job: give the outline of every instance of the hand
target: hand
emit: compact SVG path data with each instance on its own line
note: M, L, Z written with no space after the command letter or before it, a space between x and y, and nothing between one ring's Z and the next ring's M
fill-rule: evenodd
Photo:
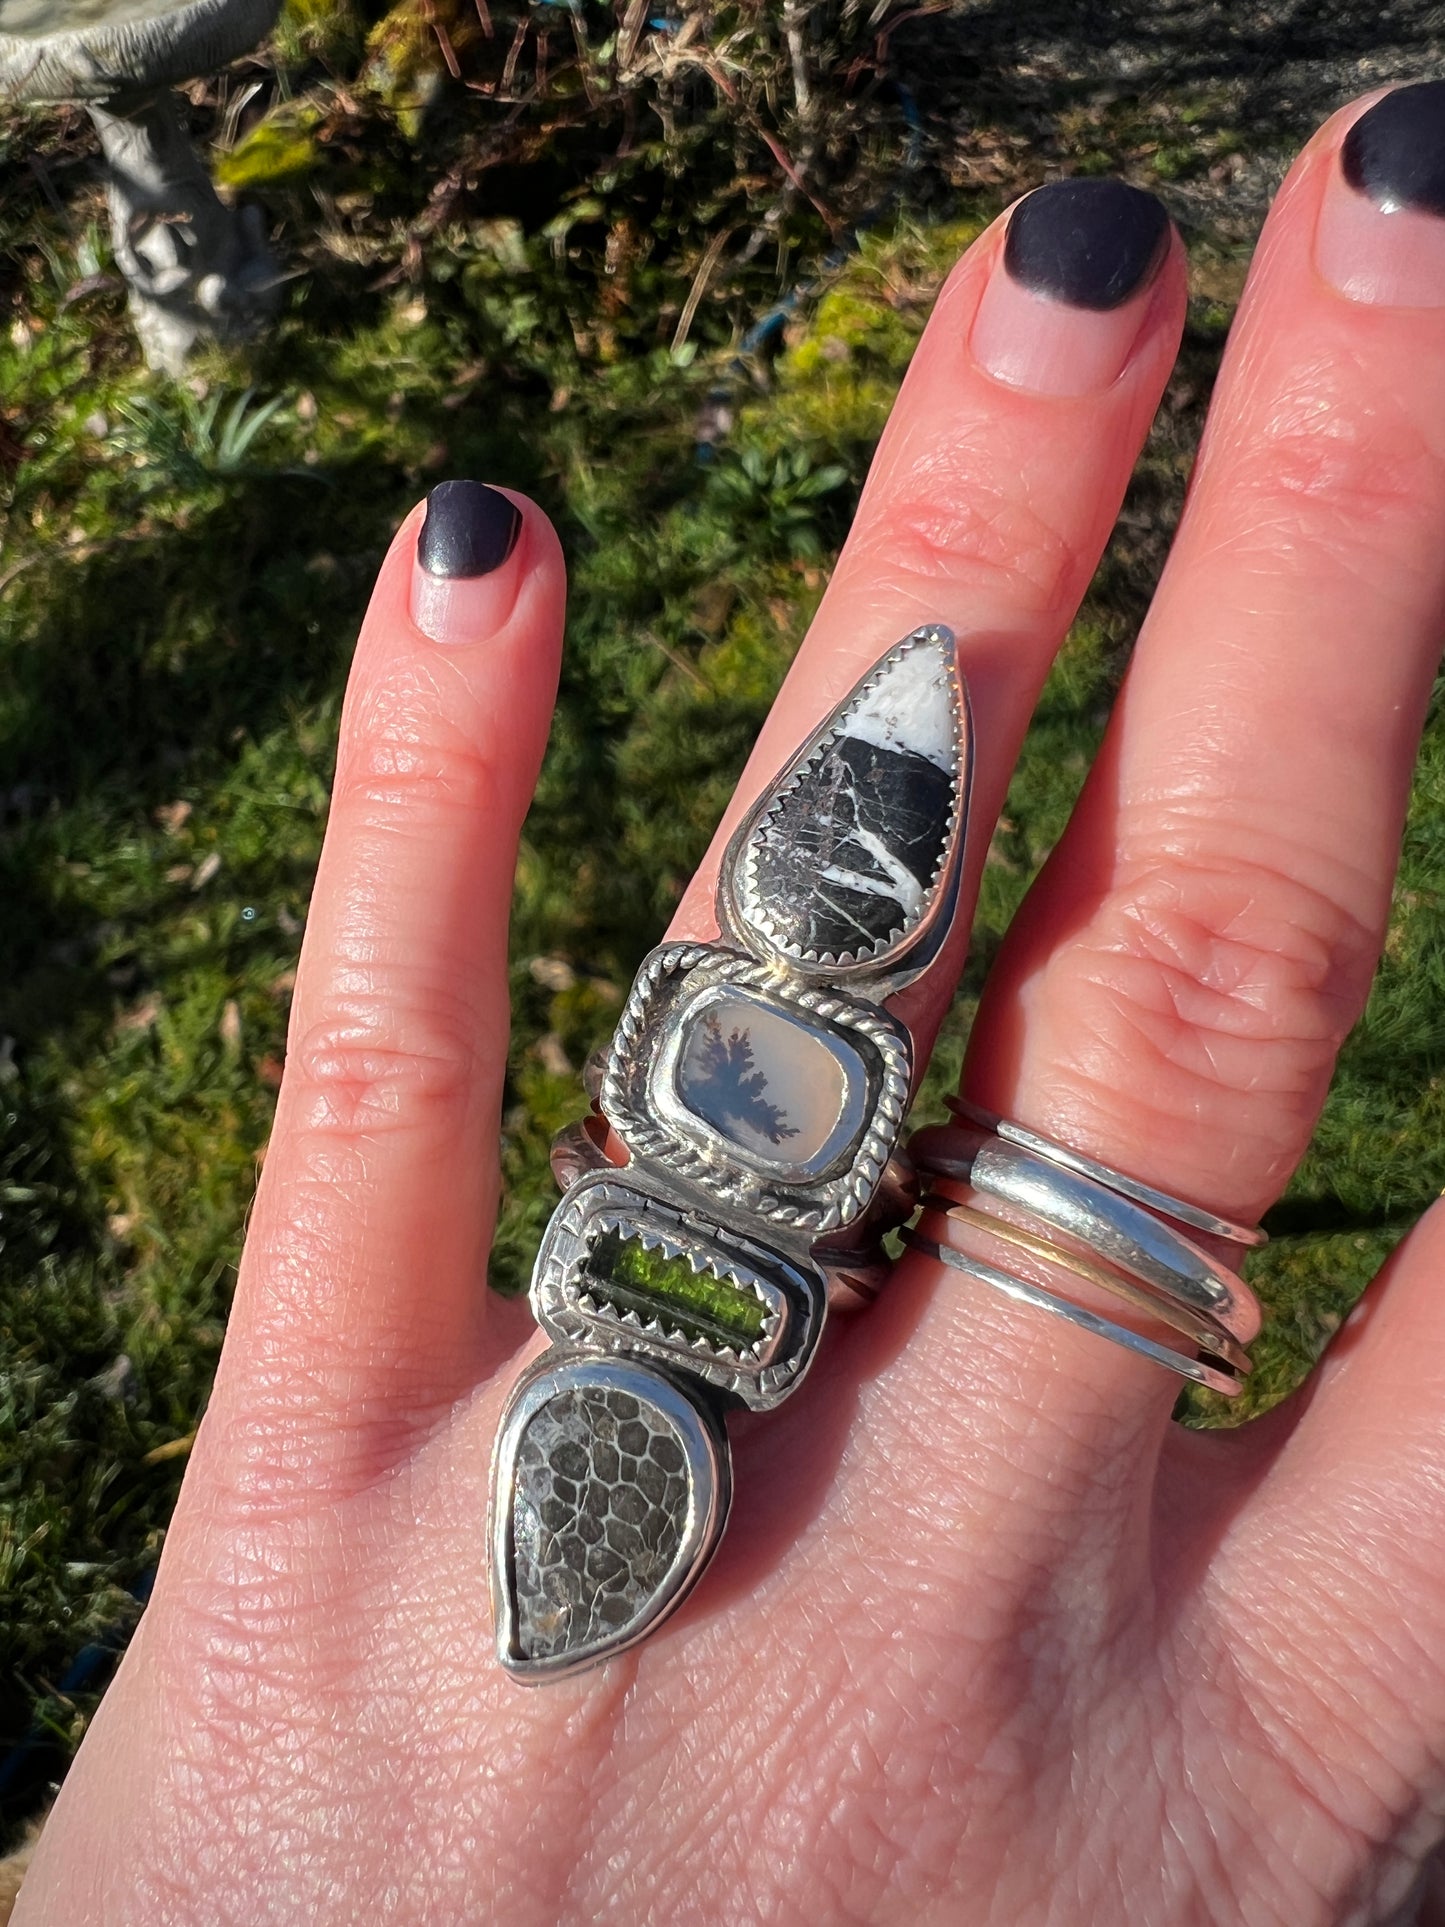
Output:
M298 982L288 1067L223 1362L144 1622L59 1799L16 1916L34 1923L565 1922L1327 1923L1396 1920L1445 1821L1444 1220L1432 1213L1374 1286L1304 1397L1236 1434L1186 1434L1168 1423L1177 1383L1149 1364L908 1257L873 1310L833 1324L808 1384L772 1417L735 1425L738 1503L724 1549L685 1609L647 1644L587 1677L525 1691L493 1659L483 1530L491 1440L530 1320L480 1289L493 1215L506 1030L506 919L516 841L545 740L563 626L563 563L543 516L492 495L466 575L432 582L411 618L419 513L406 521L383 568L352 671L331 822ZM972 1097L1186 1197L1247 1220L1274 1201L1308 1141L1338 1046L1364 1002L1382 938L1412 759L1439 648L1445 571L1445 86L1393 96L1347 139L1358 105L1315 138L1278 196L1235 328L1186 513L1095 771L993 974L965 1076ZM708 935L717 855L736 815L871 661L925 619L957 629L979 731L970 888L1038 689L1098 559L1173 360L1184 308L1184 253L1149 199L1097 184L1040 193L973 246L942 292L874 464L846 553L674 931ZM925 1043L941 1014L937 984L905 1014Z

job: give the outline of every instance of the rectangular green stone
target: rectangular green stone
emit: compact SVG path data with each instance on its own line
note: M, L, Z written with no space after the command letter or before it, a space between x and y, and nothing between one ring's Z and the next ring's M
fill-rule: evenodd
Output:
M756 1343L764 1334L766 1307L757 1295L709 1272L697 1272L687 1260L609 1229L594 1242L585 1261L585 1287L594 1298L645 1319L659 1320L685 1336L726 1343L741 1351Z

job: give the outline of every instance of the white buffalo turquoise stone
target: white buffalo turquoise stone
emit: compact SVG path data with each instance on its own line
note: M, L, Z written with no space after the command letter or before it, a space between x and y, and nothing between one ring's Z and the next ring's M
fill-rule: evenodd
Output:
M896 652L877 675L873 687L865 689L846 713L846 734L885 749L913 753L951 775L955 763L958 721L949 649L921 641Z
M860 1052L837 1032L817 1027L782 1006L744 989L728 989L704 998L683 1023L678 1043L662 1070L670 1082L663 1106L694 1137L702 1130L748 1162L769 1174L819 1175L852 1149L866 1122L867 1070Z
M966 726L952 636L942 629L919 632L894 648L845 701L799 763L786 774L747 839L735 901L742 919L765 944L796 963L846 966L861 959L879 963L917 932L936 901L955 844L967 762Z

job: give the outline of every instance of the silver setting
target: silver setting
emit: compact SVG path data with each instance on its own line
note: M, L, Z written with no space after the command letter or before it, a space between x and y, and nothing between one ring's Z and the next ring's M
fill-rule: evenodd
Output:
M938 947L924 940L949 924L956 900L972 775L972 728L966 688L959 670L953 633L942 625L924 625L893 647L819 726L741 824L724 856L718 909L725 932L738 944L805 978L840 981L887 975L894 990L927 967ZM933 658L947 713L909 716L917 740L929 746L920 760L934 762L947 779L948 803L937 841L937 857L925 879L915 876L871 834L884 874L892 873L902 891L890 929L871 938L860 927L857 943L842 937L834 945L805 945L790 931L763 873L790 813L833 809L849 774L838 768L835 752L857 736L850 723L870 732L866 740L911 753L896 717L880 719L877 704L887 705L888 684L926 656ZM845 884L848 879L798 863L800 895L826 901L825 880ZM871 877L852 873L851 883L875 898L893 898L876 869ZM936 692L908 692L909 703L927 700ZM903 964L916 949L922 951L909 971Z
M809 1240L840 1229L857 1219L872 1201L901 1130L911 1084L912 1054L908 1032L881 1008L838 993L787 984L767 965L710 944L673 944L653 952L643 964L615 1034L601 1088L601 1108L635 1160L672 1188L683 1187L744 1216ZM870 1065L865 1127L843 1168L812 1177L767 1176L730 1156L731 1147L704 1127L662 1114L655 1097L658 1067L675 1048L696 998L722 984L743 987L843 1034Z
M1246 1248L1257 1248L1269 1241L1263 1226L1244 1226L1198 1206L1192 1205L1013 1121L998 1116L958 1096L946 1100L956 1117L1137 1203L1172 1222Z
M966 1183L974 1193L1037 1219L1070 1244L1105 1260L1157 1294L1209 1319L1244 1345L1256 1338L1263 1318L1257 1298L1238 1275L1146 1208L1095 1179L1082 1176L1002 1138L970 1127L957 1126L958 1157L928 1159L929 1172Z
M518 1383L504 1412L494 1462L490 1539L493 1608L498 1657L509 1673L526 1684L542 1683L584 1670L645 1638L682 1603L711 1556L726 1519L731 1493L730 1455L725 1433L713 1415L663 1375L631 1361L554 1352L543 1356ZM683 1449L687 1494L678 1515L676 1547L651 1582L647 1595L623 1621L592 1637L566 1642L554 1653L527 1649L545 1643L536 1637L539 1603L518 1593L518 1568L528 1549L519 1547L515 1521L522 1512L536 1556L549 1555L551 1572L564 1578L579 1569L557 1553L558 1531L535 1516L519 1481L519 1458L532 1427L551 1405L573 1394L620 1394L648 1409ZM560 1585L540 1597L541 1611L555 1610L564 1638L569 1617L581 1610ZM597 1597L598 1585L583 1576L578 1585L589 1602Z
M533 1313L549 1335L565 1343L589 1344L618 1355L637 1355L691 1375L753 1410L770 1410L792 1391L810 1364L825 1317L823 1278L736 1234L699 1220L628 1181L612 1166L612 1175L597 1174L577 1182L555 1212L538 1255L531 1291ZM687 1332L661 1302L632 1306L600 1291L588 1276L588 1260L608 1233L643 1244L756 1298L762 1310L761 1331L753 1342Z
M892 1262L881 1242L883 1234L907 1220L918 1206L919 1182L907 1154L895 1151L884 1171L866 1222L854 1227L860 1238L816 1243L810 1248L808 1266L821 1274L829 1290L838 1285L871 1302L886 1283ZM551 1169L560 1189L567 1191L584 1177L601 1172L614 1178L627 1172L607 1157L604 1146L608 1123L595 1111L558 1131L551 1148Z
M897 1150L913 1074L912 1039L882 1002L937 959L958 907L971 771L971 722L951 632L929 624L893 647L819 727L746 819L724 858L717 910L724 941L665 943L644 961L605 1059L586 1074L597 1109L553 1144L553 1171L568 1188L544 1238L532 1281L533 1312L556 1346L530 1367L508 1403L495 1452L490 1536L498 1657L515 1677L533 1682L572 1674L636 1643L676 1608L713 1552L730 1500L730 1461L721 1413L729 1402L767 1411L791 1392L813 1359L833 1282L871 1296L887 1271L881 1234L910 1214L918 1191L911 1165ZM630 1154L625 1168L607 1161L609 1129ZM860 933L860 942L802 940L830 930Z

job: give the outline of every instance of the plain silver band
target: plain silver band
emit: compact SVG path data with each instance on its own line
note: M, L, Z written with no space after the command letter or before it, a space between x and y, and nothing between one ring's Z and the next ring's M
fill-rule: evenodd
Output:
M922 1237L912 1230L903 1233L906 1245L1019 1302L1058 1316L1078 1328L1098 1336L1225 1396L1236 1397L1243 1388L1241 1380L1202 1361L1187 1357L1048 1291L1017 1278L953 1248Z
M972 1125L1127 1198L1180 1225L1251 1249L1268 1242L1268 1233L1258 1226L1246 1227L1174 1197L1008 1119L1002 1118L958 1096L946 1100L954 1114Z
M1182 1334L1204 1352L1243 1378L1253 1370L1248 1351L1214 1320L1169 1297L1142 1286L1121 1271L1092 1254L1087 1255L970 1204L962 1204L940 1189L922 1199L923 1212L936 1211L956 1224L1029 1252L1035 1260L1048 1266L1050 1273L1063 1272L1120 1298L1140 1312ZM952 1179L935 1178L941 1187L956 1184Z
M979 1195L1012 1206L1110 1262L1155 1291L1211 1319L1245 1345L1257 1336L1263 1318L1257 1298L1238 1276L1144 1206L1111 1190L1103 1181L1070 1171L1030 1150L981 1129L960 1125L953 1127L962 1147L959 1158L932 1156L919 1162L922 1170L962 1181Z

